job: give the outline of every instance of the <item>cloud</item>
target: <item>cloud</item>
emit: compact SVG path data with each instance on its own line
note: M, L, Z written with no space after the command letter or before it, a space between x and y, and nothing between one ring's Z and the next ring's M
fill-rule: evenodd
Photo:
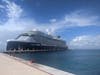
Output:
M85 26L96 25L100 24L99 19L100 19L99 16L96 16L92 14L89 12L81 10L77 10L79 11L76 11L70 14L65 16L65 19L66 23L69 23L69 25L74 26Z
M75 49L100 49L100 35L93 36L87 35L84 35L76 37L70 41L69 46L70 48Z
M54 18L49 20L51 23L46 24L48 25L47 28L48 28L53 31L52 32L52 33L56 33L55 32L60 30L64 28L66 29L72 27L80 27L93 26L99 26L100 24L99 19L100 21L100 16L95 15L90 12L89 12L86 10L75 10L77 11L73 11L70 13L65 15L62 20L58 20Z
M8 13L7 14L10 19L15 19L19 18L22 14L21 15L22 11L21 7L16 4L13 2L7 1L9 0L5 0L3 1L7 3L6 8L6 9Z
M50 19L50 22L53 23L57 21L54 17L53 19Z
M56 26L52 27L56 30L64 28L74 27L78 27L91 26L95 25L96 26L100 25L99 19L100 21L100 16L94 15L92 13L88 12L85 10L76 10L78 11L74 11L66 15L65 16L62 20L54 22L54 23L51 24Z
M22 6L18 5L15 3L8 0L2 0L6 3L6 7L5 5L6 9L5 10L7 11L7 15L9 19L8 20L5 24L4 22L4 25L0 26L0 30L6 30L4 29L11 31L15 31L19 30L17 31L21 30L31 29L33 28L34 30L34 28L39 30L46 31L48 29L49 32L52 33L56 33L54 32L64 28L74 27L83 26L99 25L100 24L99 22L99 18L100 20L99 16L98 16L91 14L88 12L84 10L77 10L65 15L63 19L62 20L58 20L54 18L53 18L48 21L51 23L42 24L38 24L35 20L34 18L33 20L26 17L22 18L23 12L26 12L20 7ZM14 29L11 29L12 28Z
M13 32L22 31L26 31L30 30L35 29L43 31L46 31L47 28L51 28L51 25L49 24L40 24L36 23L34 19L32 19L25 17L23 19L23 12L26 12L21 8L22 7L14 2L7 0L1 0L6 3L6 5L2 5L2 7L6 7L1 9L4 9L6 12L5 16L6 14L8 18L8 20L1 25L0 26L0 31L6 31L4 30L11 32L12 31Z
M19 24L20 19L18 18L20 18L22 14L22 10L20 6L19 6L13 2L11 2L7 0L3 0L3 2L7 3L6 4L1 6L5 7L1 9L6 9L4 10L8 13L4 14L7 15L8 19L6 23L5 21L1 26L0 24L0 31L6 31L4 30L11 31L21 30L25 27L20 26L20 22Z

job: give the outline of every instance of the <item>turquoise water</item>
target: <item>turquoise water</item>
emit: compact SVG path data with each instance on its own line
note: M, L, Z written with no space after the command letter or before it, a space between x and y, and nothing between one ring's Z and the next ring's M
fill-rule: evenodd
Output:
M14 54L17 56L26 60L33 60L38 63L45 65L46 65L56 68L66 71L73 73L77 75L100 75L100 50L69 50L65 51L51 52L47 52L31 53L22 53Z

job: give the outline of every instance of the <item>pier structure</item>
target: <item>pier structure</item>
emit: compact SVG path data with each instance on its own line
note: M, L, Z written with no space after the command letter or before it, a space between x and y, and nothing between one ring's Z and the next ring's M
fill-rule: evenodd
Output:
M67 72L59 70L54 68L39 64L32 62L26 61L22 59L15 57L7 55L9 54L0 53L0 75L74 75L74 74Z
M47 73L39 70L35 68L29 66L20 62L8 57L3 54L0 53L0 75L51 75Z

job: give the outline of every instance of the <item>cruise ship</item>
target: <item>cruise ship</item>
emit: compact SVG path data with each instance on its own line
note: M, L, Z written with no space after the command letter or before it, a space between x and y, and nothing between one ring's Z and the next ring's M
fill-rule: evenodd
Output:
M50 51L63 50L67 50L68 48L65 41L60 38L60 36L53 36L49 34L44 33L40 31L29 31L21 34L16 38L11 40L7 40L7 48L6 46L7 51L15 51L24 50L22 51L27 50L42 51L46 50L44 51Z

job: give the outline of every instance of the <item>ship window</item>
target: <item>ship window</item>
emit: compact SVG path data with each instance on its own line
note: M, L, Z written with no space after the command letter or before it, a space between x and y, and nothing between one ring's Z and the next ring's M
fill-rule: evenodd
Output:
M20 36L20 37L16 39L18 40L24 40L29 38L29 36Z
M29 36L19 36L21 37L17 38L17 40L22 40L29 41L30 42L35 41L33 37Z

